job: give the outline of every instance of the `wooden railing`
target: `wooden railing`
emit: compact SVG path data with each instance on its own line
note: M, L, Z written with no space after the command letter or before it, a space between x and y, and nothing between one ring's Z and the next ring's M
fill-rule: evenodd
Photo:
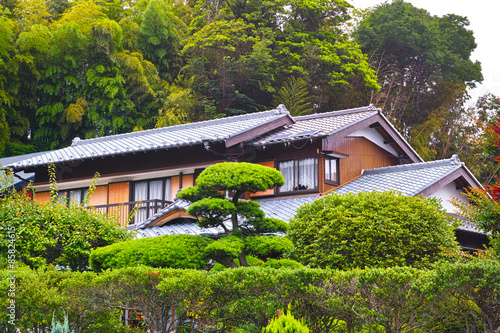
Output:
M158 199L153 199L151 200L129 201L129 202L101 205L97 205L89 207L106 214L117 214L119 222L122 226L134 223L139 223L144 221L173 202L169 201L166 201ZM134 211L135 213L133 217L131 215Z

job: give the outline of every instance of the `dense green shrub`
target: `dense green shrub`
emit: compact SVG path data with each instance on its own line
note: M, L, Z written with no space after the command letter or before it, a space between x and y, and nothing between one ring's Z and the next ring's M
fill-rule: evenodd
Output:
M155 268L143 266L139 266L105 271L99 274L93 274L90 279L82 273L80 282L68 281L67 288L72 290L73 294L78 298L84 298L91 302L95 308L103 310L108 309L114 309L118 311L125 309L133 310L143 315L145 325L150 328L152 332L159 332L163 333L170 332L176 324L171 322L172 310L176 308L175 315L181 324L187 317L187 308L191 309L196 307L207 293L205 289L208 284L205 280L206 272L204 271L185 269ZM190 305L189 300L194 300Z
M438 263L432 270L402 267L359 269L345 271L307 268L289 268L243 267L216 272L185 269L155 268L143 266L109 270L100 273L88 272L62 272L54 269L34 270L21 266L17 268L15 287L17 328L23 331L49 329L52 318L62 321L67 313L70 329L78 333L101 333L126 332L131 330L119 323L123 308L133 309L143 314L146 326L157 332L165 332L189 324L189 317L194 318L207 331L261 332L278 310L290 305L294 316L302 319L311 331L320 333L341 332L407 332L414 331L429 332L496 331L500 325L499 318L500 262L483 259L474 259L465 263ZM0 274L0 306L6 308L9 301L10 272L4 269ZM0 312L0 330L10 333L16 332L8 323L8 312ZM169 321L174 305L178 320L173 327Z
M39 267L50 264L68 266L73 270L84 270L88 268L90 252L95 248L130 239L132 235L118 225L115 217L76 205L67 205L53 201L42 204L32 200L25 192L18 193L14 192L0 199L0 250L1 256L6 260L10 254L18 260L32 267Z
M44 269L33 270L23 265L19 265L13 270L9 268L0 270L0 307L6 309L11 299L11 293L15 293L15 326L8 322L12 319L7 311L0 311L0 331L9 333L30 331L36 332L49 331L53 319L61 321L67 316L70 324L70 329L78 333L108 333L131 332L128 328L123 326L120 320L121 313L105 307L98 307L94 301L86 295L77 294L74 290L81 290L86 286L93 284L94 274L65 271L59 271L51 267Z
M372 267L382 267L412 265L422 265L439 260L441 251L440 247L458 249L452 226L443 209L436 200L405 196L392 192L361 192L342 195L334 194L325 196L301 207L291 222L287 234L295 246L293 258L304 264L314 267L328 267L342 269Z
M269 259L260 266L262 267L266 267L278 269L279 268L292 268L290 269L298 268L302 268L305 266L300 263L294 260L288 259Z
M256 256L264 260L268 258L272 258L276 259L282 257L286 253L290 252L293 248L293 243L287 238L271 235L267 236L252 236L245 238L245 252L251 255Z
M93 270L98 271L110 268L121 268L142 265L153 267L187 268L200 269L206 266L208 259L204 251L207 245L213 242L211 239L201 236L187 235L167 235L159 237L147 238L131 240L96 249L90 254L90 264Z
M497 332L500 328L500 262L489 258L475 258L463 263L441 263L432 272L432 277L423 281L421 286L430 297L429 301L435 303L446 297L450 300L442 306L441 311L447 313L447 322L463 328L468 327L470 332Z

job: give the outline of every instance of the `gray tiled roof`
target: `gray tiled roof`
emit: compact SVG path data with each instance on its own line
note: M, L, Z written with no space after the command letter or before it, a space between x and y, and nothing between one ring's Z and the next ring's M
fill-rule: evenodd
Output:
M181 209L185 211L189 208L190 204L189 202L182 200L176 199L175 201L164 208L160 210L155 214L150 217L144 221L137 224L133 224L128 226L127 228L128 230L135 229L144 229L148 227L148 226L159 218L168 213L176 209Z
M50 163L63 162L109 156L117 154L124 154L185 146L202 143L206 141L213 142L223 141L242 133L249 131L259 126L284 117L290 117L288 112L279 109L268 111L194 123L154 129L85 140L75 139L70 147L53 151L10 164L15 169L43 165Z
M404 195L411 196L415 196L419 194L424 190L443 178L464 166L462 163L455 159L448 159L431 162L427 162L394 166L368 170L364 171L362 176L335 190L334 192L340 194L352 192L390 191L391 190L400 192Z
M155 227L137 230L137 238L157 237L158 236L179 234L200 235L215 236L220 234L224 234L224 230L222 227L210 228L201 228L194 222L183 222L177 223L167 224L159 227ZM226 226L231 230L229 223Z
M294 117L295 123L285 128L276 130L270 133L261 136L251 141L250 144L257 146L267 145L285 142L290 142L306 138L318 138L328 136L356 123L379 113L380 110L371 105L366 107L352 109L304 116L298 117Z
M313 195L297 196L256 200L258 202L261 204L261 209L265 212L266 217L275 218L288 222L295 214L298 208L304 204L309 203L313 201L319 197L318 193Z
M49 152L40 152L23 155L16 156L6 157L0 159L0 167L4 167L30 158L34 158L37 156L48 153ZM34 181L34 173L26 173L23 171L19 171L15 174L22 178L14 177L14 186L17 190L21 188L26 183L23 179L30 181Z

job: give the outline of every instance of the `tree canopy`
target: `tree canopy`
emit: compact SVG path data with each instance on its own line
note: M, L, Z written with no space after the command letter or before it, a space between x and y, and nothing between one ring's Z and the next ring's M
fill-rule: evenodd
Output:
M459 153L465 162L475 163L475 176L492 172L465 152L475 148L467 138L477 134L474 109L466 108L467 88L482 80L480 63L471 61L470 56L476 45L467 18L451 14L438 17L401 0L383 4L363 14L355 24L350 19L355 10L346 0L303 1L299 0L260 1L256 0L203 1L147 0L134 1L54 0L8 0L0 10L0 156L9 156L60 148L69 145L74 137L89 138L265 110L284 104L295 115L325 112L374 104L380 107L424 159L446 158Z
M360 88L364 94L377 87L375 74L357 44L345 36L340 26L348 20L349 5L346 1L327 0L316 3L282 0L277 2L247 1L186 2L158 0L104 2L89 0L67 1L11 0L0 11L0 157L58 148L68 145L74 137L89 138L230 115L249 113L274 107L291 92L289 78L300 84L301 98L307 103L295 102L303 106L296 112L330 111L336 108L366 104L362 99L340 93Z
M284 179L280 172L274 169L261 165L243 162L226 162L214 165L204 170L197 178L197 185L183 190L178 193L178 198L186 200L192 203L186 213L199 218L198 223L202 228L219 227L223 228L227 236L208 245L205 251L215 260L227 267L238 267L232 260L237 257L241 266L248 266L246 259L244 237L252 235L286 230L286 223L276 219L266 218L258 203L251 200L241 200L245 192L253 193L270 189L284 184ZM226 226L225 221L230 221L230 227Z
M473 87L483 79L479 62L473 62L470 57L476 46L472 31L468 29L469 22L466 17L451 14L440 17L431 15L426 11L401 0L380 4L362 20L355 32L355 37L364 53L369 56L376 71L381 88L373 97L372 102L381 107L395 125L410 141L425 159L444 158L453 154L447 146L459 135L454 131L461 127L460 121L464 115L464 102L467 97L466 87Z

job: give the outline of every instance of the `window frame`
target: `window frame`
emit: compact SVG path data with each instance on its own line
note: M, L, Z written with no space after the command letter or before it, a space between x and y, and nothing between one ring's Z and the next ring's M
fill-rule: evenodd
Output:
M300 175L299 172L300 168L299 163L304 160L310 159L314 159L314 164L313 168L314 172L314 179L315 177L314 183L315 183L313 188L292 190L290 191L284 191L280 190L280 187L276 187L275 191L276 195L288 195L293 194L314 193L319 191L319 159L317 155L309 156L297 158L281 160L276 161L276 169L282 172L280 167L282 163L293 161L293 172L294 182L300 179ZM301 185L294 183L293 188L299 187ZM286 184L286 178L285 181Z
M137 201L139 200L135 200L135 187L137 183L146 182L147 182L147 198L145 199L140 199L143 200L152 200L154 199L150 199L151 193L150 188L151 182L161 180L162 182L162 198L157 200L167 201L173 202L172 197L168 200L166 198L165 194L166 181L170 179L170 196L172 196L171 189L172 184L171 182L171 178L173 177L162 177L160 178L144 179L130 182L130 190L129 201Z
M80 192L81 199L80 197L80 202L77 202L78 206L84 204L86 195L88 190L88 187L82 187L80 188L76 188L61 190L58 191L58 195L57 200L61 202L64 202L68 207L72 201L70 199L70 193L78 191L78 192ZM64 200L61 199L64 198Z
M340 167L340 158L328 155L324 155L324 180L325 184L334 185L340 185L340 177L339 173ZM326 164L328 160L330 163L330 170L331 168L331 163L334 162L335 164L335 180L329 179L328 180L327 175L326 170L327 172Z

